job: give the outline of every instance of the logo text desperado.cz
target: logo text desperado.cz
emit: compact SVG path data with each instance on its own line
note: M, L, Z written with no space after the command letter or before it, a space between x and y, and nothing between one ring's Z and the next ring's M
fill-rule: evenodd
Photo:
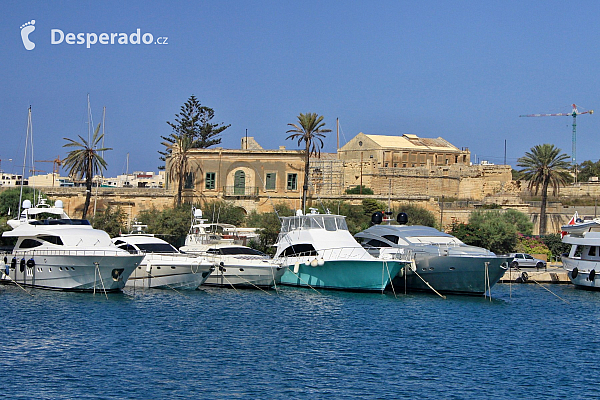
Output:
M59 29L51 29L51 44L54 45L65 43L71 45L78 45L85 44L88 49L95 44L110 45L144 44L148 45L153 43L163 45L167 44L168 37L158 37L155 42L154 37L151 33L141 34L141 29L137 28L136 32L130 34L122 33L103 33L97 34L92 32L84 33L65 33Z

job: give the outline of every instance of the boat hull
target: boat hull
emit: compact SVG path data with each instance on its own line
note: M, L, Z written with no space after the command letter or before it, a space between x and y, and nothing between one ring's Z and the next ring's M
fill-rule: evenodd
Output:
M383 291L388 285L393 277L399 274L406 263L398 261L364 260L327 260L314 267L303 262L296 264L288 265L280 282L285 285L293 286L355 291Z
M423 280L427 281L436 291L444 293L471 294L476 295L483 294L500 280L506 271L511 259L499 257L476 257L454 256L433 256L429 257L416 258L416 272L408 268L405 275L395 277L393 282L396 287L417 291L431 291L431 289ZM486 273L486 262L488 264Z
M143 259L143 255L124 254L112 252L96 251L66 251L62 252L33 252L20 252L7 255L5 268L2 279L3 283L15 283L22 286L54 290L91 292L96 291L116 292L122 290L128 278ZM14 257L15 262L11 262ZM34 262L28 264L30 260Z
M562 258L563 268L567 271L569 279L576 287L589 290L600 290L600 278L597 274L600 270L600 261L575 259L563 256Z
M209 276L204 285L210 286L231 287L245 287L249 288L256 287L269 288L279 283L285 271L285 268L277 265L261 265L257 266L239 265L230 265L224 264L222 265L217 265L215 271Z
M202 262L197 259L190 260L186 260L182 257L178 257L155 255L146 255L145 259L135 270L126 282L127 287L154 289L163 289L194 290L204 283L214 269L212 265L206 262Z

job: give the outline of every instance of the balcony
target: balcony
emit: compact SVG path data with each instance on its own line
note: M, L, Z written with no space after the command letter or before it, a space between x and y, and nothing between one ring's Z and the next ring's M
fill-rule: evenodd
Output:
M245 187L227 186L223 186L223 195L226 197L238 197L255 198L259 197L259 187Z

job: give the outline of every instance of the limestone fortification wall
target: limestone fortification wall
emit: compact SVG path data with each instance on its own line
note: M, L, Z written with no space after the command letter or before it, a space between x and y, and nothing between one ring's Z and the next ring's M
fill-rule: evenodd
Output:
M347 161L344 165L344 181L347 187L357 186L361 184L372 189L375 194L386 195L399 196L424 195L439 198L443 197L450 198L481 200L488 196L501 192L506 184L510 183L512 178L510 166L483 165L469 166L462 165L444 166L431 166L423 168L377 168L374 161L363 162Z

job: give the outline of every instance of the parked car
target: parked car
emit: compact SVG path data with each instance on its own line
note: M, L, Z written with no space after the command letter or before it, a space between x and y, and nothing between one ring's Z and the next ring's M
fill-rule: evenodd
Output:
M511 263L511 267L513 268L534 267L538 269L546 269L547 265L546 261L539 259L535 258L529 254L525 253L511 253L510 255L513 259Z

